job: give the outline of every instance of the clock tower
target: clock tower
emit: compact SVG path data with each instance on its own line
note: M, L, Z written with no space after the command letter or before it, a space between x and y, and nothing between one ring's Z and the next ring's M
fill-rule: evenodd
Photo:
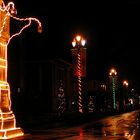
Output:
M7 81L7 49L8 41L10 37L10 16L4 8L4 4L2 0L0 0L0 139L6 139L13 138L15 137L24 135L23 131L21 128L17 128L16 125L16 121L15 116L12 110L11 109L10 87L8 82Z

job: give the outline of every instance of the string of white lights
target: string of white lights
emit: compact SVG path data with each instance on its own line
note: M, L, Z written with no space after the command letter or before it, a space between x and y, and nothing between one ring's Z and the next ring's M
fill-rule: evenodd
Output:
M81 94L82 96L81 82L81 59L80 52L78 52L78 94L79 92L78 98L79 102L78 100L79 110L79 112L83 112L82 107L82 99Z

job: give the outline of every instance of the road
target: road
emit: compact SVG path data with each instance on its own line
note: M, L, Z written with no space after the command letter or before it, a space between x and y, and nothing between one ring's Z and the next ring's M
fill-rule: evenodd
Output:
M103 119L101 119L97 121L91 122L81 125L73 127L65 127L50 129L31 129L29 132L29 134L25 134L25 136L20 138L16 138L13 140L139 140L140 138L140 127L139 129L140 121L140 112L138 111L132 111L134 112L124 113L124 114L107 117Z

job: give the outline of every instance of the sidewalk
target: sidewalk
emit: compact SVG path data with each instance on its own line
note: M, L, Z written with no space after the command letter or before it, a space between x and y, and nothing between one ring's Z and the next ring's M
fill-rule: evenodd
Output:
M64 114L60 116L53 114L48 114L42 113L38 114L36 113L32 114L24 113L18 113L14 115L16 115L17 125L18 126L22 128L26 131L30 130L31 129L48 129L62 127L69 127L78 125L83 124L88 122L93 121L109 116L115 115L117 113L106 113L97 112L93 113L87 114L74 113Z

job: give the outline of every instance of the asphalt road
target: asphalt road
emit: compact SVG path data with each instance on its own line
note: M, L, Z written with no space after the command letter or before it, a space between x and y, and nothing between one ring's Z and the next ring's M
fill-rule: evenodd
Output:
M134 111L132 112L126 113L119 115L112 116L101 119L100 120L91 122L77 126L71 127L64 127L48 129L39 129L33 128L27 131L30 132L24 135L26 136L22 137L13 139L16 140L139 140L140 138L140 112L138 111Z

